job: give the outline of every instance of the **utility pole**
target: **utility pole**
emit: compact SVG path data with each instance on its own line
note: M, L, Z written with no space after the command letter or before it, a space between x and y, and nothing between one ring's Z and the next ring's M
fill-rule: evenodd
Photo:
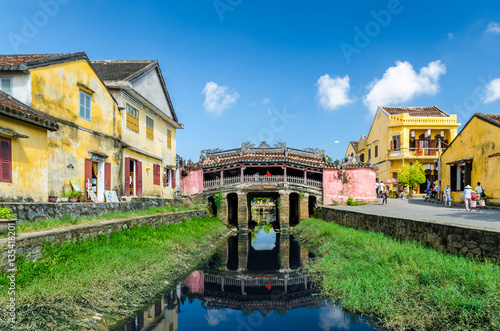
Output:
M438 182L439 192L438 190L439 198L438 196L440 202L441 200L442 196L442 192L441 173L441 137L439 137L438 142Z

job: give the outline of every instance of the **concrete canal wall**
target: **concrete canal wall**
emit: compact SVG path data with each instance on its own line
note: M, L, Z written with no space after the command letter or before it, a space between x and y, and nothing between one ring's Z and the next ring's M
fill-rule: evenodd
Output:
M104 221L95 224L77 225L62 229L56 229L25 234L18 235L15 241L16 253L21 254L34 260L43 257L43 247L45 240L54 244L61 244L65 242L71 242L75 243L78 240L86 240L90 238L95 238L101 234L106 234L108 237L112 231L118 231L135 226L149 225L155 227L161 224L169 225L179 223L186 219L190 219L196 217L201 217L207 214L207 210L195 210L173 213L143 216L129 219ZM7 264L8 246L8 239L4 238L0 240L0 251L1 261L0 265L4 268Z
M70 203L66 202L54 203L0 203L0 207L5 208L10 208L19 220L34 221L43 219L56 218L65 215L70 215L75 217L88 216L97 216L106 212L123 211L144 210L150 207L154 207L165 206L165 203L171 201L163 198L139 198L128 202L90 203Z
M359 229L383 233L394 238L404 240L415 240L439 250L457 254L461 254L470 258L482 258L500 262L500 231L433 222L413 219L409 219L371 214L353 211L336 209L335 207L327 207L323 206L318 208L318 217L327 221L333 221L341 225Z

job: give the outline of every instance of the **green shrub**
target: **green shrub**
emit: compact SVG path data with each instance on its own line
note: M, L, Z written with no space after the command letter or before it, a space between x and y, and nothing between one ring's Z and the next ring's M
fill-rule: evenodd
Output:
M13 214L11 209L9 208L0 208L0 219L12 219L16 218L16 214Z

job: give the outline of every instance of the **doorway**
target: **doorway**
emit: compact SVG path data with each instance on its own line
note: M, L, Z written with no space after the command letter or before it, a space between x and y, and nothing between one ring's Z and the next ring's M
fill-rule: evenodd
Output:
M105 202L104 189L105 189L104 162L100 162L92 161L92 176L91 181L92 185L92 189L91 189L95 194L97 198L97 201L101 202Z

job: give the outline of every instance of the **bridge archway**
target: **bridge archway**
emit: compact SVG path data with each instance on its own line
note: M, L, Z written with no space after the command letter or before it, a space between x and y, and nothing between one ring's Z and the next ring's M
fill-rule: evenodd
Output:
M317 200L316 196L310 195L308 199L309 199L308 203L308 207L309 211L308 213L309 217L314 217L316 205L317 204Z
M236 193L231 193L227 195L228 216L228 223L229 225L238 226L238 197Z
M280 228L280 224L279 213L277 206L278 205L277 201L280 196L278 192L252 192L247 194L247 198L249 214L248 224L249 228L251 228L256 225L256 219L262 216L263 211L271 215L274 220L272 224L274 228ZM262 208L259 208L259 205L252 205L252 199L255 203L255 201L262 200L260 201L268 200L269 204L263 202Z
M290 193L289 198L289 222L290 226L293 226L298 224L300 219L300 197L298 193Z

